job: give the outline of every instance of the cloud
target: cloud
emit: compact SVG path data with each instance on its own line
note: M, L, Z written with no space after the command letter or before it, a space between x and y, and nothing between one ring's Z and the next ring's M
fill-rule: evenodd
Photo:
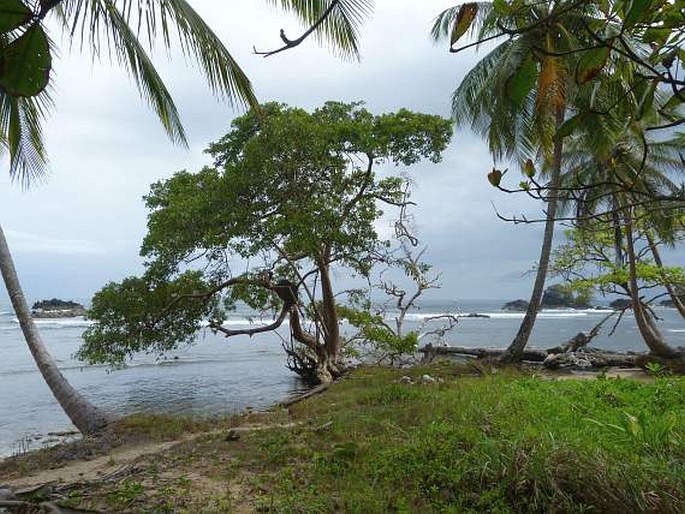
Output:
M91 241L79 240L58 239L12 230L5 230L6 236L9 245L15 254L29 253L47 255L79 255L96 256L107 254L106 249Z

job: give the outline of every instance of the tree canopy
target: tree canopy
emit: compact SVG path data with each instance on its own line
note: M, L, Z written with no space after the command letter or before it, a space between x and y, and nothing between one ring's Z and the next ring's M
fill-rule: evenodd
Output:
M147 260L145 275L106 285L94 298L90 315L97 323L87 331L79 356L93 362L119 363L138 350L162 352L191 341L206 320L211 329L229 336L276 328L289 316L293 337L316 354L324 346L327 354L318 360L339 359L340 345L339 324L331 275L331 267L366 277L385 246L373 226L382 214L382 206L400 207L408 203L402 177L378 177L375 168L384 162L408 167L425 158L437 163L451 136L451 123L437 116L402 111L375 116L358 103L330 102L312 112L271 102L234 120L229 133L208 147L215 164L196 173L184 171L153 185L145 201L150 211L141 253ZM257 310L275 308L280 311L273 325L247 330L232 330L223 326L227 313L240 301ZM300 321L303 316L313 321L315 328L310 334L304 331ZM244 272L235 273L239 261L248 262ZM307 307L297 305L302 295Z

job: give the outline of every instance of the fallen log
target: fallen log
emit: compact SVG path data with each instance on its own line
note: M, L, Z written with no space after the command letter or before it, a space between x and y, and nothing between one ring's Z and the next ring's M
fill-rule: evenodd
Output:
M623 367L633 367L638 366L648 358L648 354L631 352L623 353L591 348L585 348L581 347L574 351L569 350L555 353L560 347L543 350L530 349L525 351L522 357L523 362L531 362L539 364L549 369L556 369L573 367L583 369L608 367L612 366ZM506 350L502 349L473 348L465 347L433 347L428 345L418 351L424 354L423 361L428 363L440 357L452 357L470 359L497 360ZM568 348L574 348L570 344Z
M417 350L424 355L423 362L432 362L437 356L458 356L473 357L481 359L497 358L503 354L507 350L503 349L459 347L433 346L429 344ZM544 361L548 354L546 350L541 350L529 349L524 351L523 356L523 360L527 361L540 362Z
M598 334L605 322L616 313L612 313L606 316L587 333L581 332L564 343L548 349L525 349L520 360L527 362L541 363L546 367L553 369L572 366L579 367L634 366L636 362L636 355L623 354L609 351L590 350L586 348L589 344ZM430 362L439 356L451 356L495 360L505 353L505 349L478 348L441 346L436 348L429 344L417 351L424 354L423 362ZM591 356L587 356L586 352L591 352Z
M614 367L636 367L646 356L646 354L630 353L624 353L596 350L590 351L586 349L580 351L555 354L549 354L547 358L543 361L543 367L550 369L573 368L584 369Z

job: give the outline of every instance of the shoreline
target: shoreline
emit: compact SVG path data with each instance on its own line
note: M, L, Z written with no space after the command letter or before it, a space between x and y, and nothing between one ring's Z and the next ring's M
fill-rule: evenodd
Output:
M507 509L524 511L534 507L568 509L582 505L609 512L620 504L629 511L645 510L644 498L658 498L661 512L678 512L685 504L685 465L664 467L676 455L685 454L685 411L676 404L685 392L685 377L636 380L622 372L596 380L597 374L580 377L565 373L530 373L511 368L472 367L441 363L409 369L359 368L324 392L284 409L277 404L270 409L205 420L165 416L133 416L121 420L100 438L87 438L68 447L50 449L0 464L0 482L17 494L49 483L51 501L66 507L103 511L172 512L177 508L209 512L244 512L294 510L305 512L362 510L368 512L390 511L406 504L410 511L434 511L449 505L469 510ZM643 410L649 413L644 423L671 423L673 432L667 439L645 439L643 449L610 427ZM538 491L534 497L517 492L524 480ZM566 483L562 497L554 487ZM421 486L430 478L433 488Z

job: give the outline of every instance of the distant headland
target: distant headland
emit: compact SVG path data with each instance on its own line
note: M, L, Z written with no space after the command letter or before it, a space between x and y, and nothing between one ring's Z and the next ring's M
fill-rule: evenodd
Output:
M84 306L78 303L71 301L67 301L54 298L50 300L44 300L34 303L32 307L32 315L36 318L58 318L84 316L86 314L86 310Z

